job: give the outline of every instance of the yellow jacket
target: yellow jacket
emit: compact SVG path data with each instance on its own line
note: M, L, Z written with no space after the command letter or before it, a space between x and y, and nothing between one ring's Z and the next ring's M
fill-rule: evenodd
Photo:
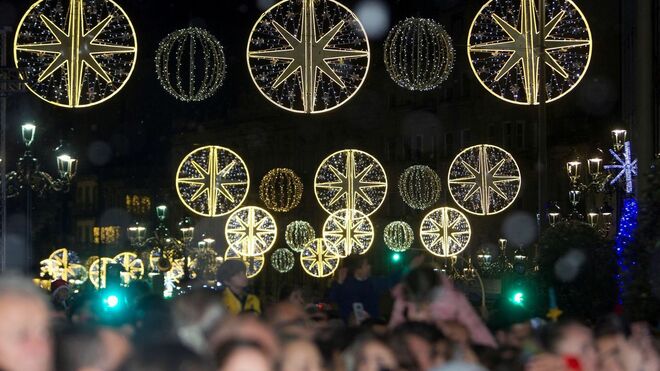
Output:
M251 294L247 294L243 303L229 288L224 288L222 295L222 300L224 305L229 312L236 315L242 312L255 312L261 315L261 310L260 301L258 297Z

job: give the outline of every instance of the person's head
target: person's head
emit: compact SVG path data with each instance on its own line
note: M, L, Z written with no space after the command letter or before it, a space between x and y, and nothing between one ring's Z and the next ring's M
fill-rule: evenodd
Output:
M53 301L58 302L64 302L69 298L70 294L70 289L69 284L65 281L61 279L56 279L51 284L51 294Z
M368 259L365 255L351 255L344 260L345 267L348 269L350 275L354 276L355 278L363 280L369 278L371 275L371 265Z
M257 343L270 359L268 360L275 360L279 358L280 354L279 343L275 334L271 328L263 323L260 319L252 315L240 315L240 316L232 318L219 324L209 338L209 346L213 349L219 349L220 346L232 340L242 340Z
M404 287L404 294L407 301L418 303L422 303L431 301L436 290L442 286L442 281L439 273L429 266L421 266L410 271L405 277L403 281Z
M366 333L359 336L345 352L344 358L347 371L381 371L388 370L393 371L398 369L398 362L392 350L384 340L370 334Z
M126 363L121 371L210 371L213 369L210 363L196 353L182 345L177 343L156 343L147 345L137 350L133 355Z
M7 371L44 371L51 370L53 355L48 303L43 293L30 281L14 275L0 276L0 335L0 370Z
M220 345L215 353L216 355L216 371L273 371L272 363L267 354L260 345L256 342L248 340L235 339L226 342Z
M418 322L407 322L395 328L392 333L390 343L398 359L400 366L405 369L428 369L432 366L436 366L441 365L449 359L449 343L442 333L434 326L430 324Z
M87 326L77 326L64 329L57 334L55 345L56 353L56 369L64 371L99 370L111 371L117 369L124 360L128 354L130 349L127 339L111 330Z
M597 356L592 332L590 328L577 321L568 320L547 326L543 331L541 338L543 344L547 350L560 356L574 358L579 362L580 366L583 371L592 371L597 369Z
M179 340L185 345L201 354L209 352L208 345L208 335L220 322L225 317L226 312L215 292L203 289L196 289L189 293L176 297L173 303L172 311L175 329Z
M298 337L311 338L312 334L311 327L308 325L307 316L305 312L301 306L285 301L271 306L266 313L266 319L269 325L280 335L294 336Z
M282 302L288 302L303 307L305 304L305 300L303 290L301 287L286 285L280 290L279 301Z
M295 339L286 342L283 346L282 358L280 364L280 371L319 371L323 370L323 360L320 352L316 345L309 340L299 339Z
M245 264L240 260L227 260L221 264L218 269L217 276L218 281L227 286L233 289L243 289L248 286L248 281Z

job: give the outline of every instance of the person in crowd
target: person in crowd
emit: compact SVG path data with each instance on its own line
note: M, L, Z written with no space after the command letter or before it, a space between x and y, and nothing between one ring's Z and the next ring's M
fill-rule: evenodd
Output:
M266 312L266 321L280 337L282 336L295 337L309 339L313 339L313 331L309 320L303 308L288 301L284 301L271 306Z
M255 295L251 294L246 291L249 282L247 277L245 264L239 260L226 260L219 268L217 274L217 279L224 287L222 294L222 300L228 312L234 315L244 312L251 312L261 314L261 304L259 298Z
M390 344L396 355L399 364L403 369L410 370L427 370L433 367L438 367L444 365L451 357L451 348L450 343L440 331L430 323L409 321L401 324L392 330L390 336Z
M130 343L126 337L112 329L88 326L71 326L56 333L55 350L57 371L111 371L118 370L129 354L131 348Z
M650 332L646 325L637 323L629 327L624 324L623 320L619 317L612 315L602 319L595 329L596 347L598 353L599 363L599 370L606 371L650 371L660 370L660 364L657 351L654 347Z
M166 342L149 344L137 349L125 364L121 371L210 371L214 370L211 362L183 345L175 342Z
M172 312L173 320L176 333L180 342L202 355L210 355L211 350L208 346L208 339L209 335L215 328L226 316L226 309L218 299L218 295L214 291L198 288L187 294L178 297L173 301Z
M402 271L386 277L372 277L372 267L366 255L352 255L344 260L344 265L338 272L336 281L332 285L328 296L330 300L338 305L341 318L348 321L351 317L352 312L356 323L360 323L368 318L378 318L380 314L379 304L381 296L396 285L402 274ZM409 265L408 269L413 269L422 264L424 259L421 255L414 258Z
M3 274L0 278L0 336L0 370L7 371L51 371L54 363L52 337L50 326L49 306L46 298L32 282L21 277L8 274Z
M344 366L344 370L349 371L380 371L387 370L394 371L399 369L399 365L396 357L392 349L388 346L387 341L367 332L358 336L348 349L343 353Z
M65 315L69 306L69 301L71 294L71 290L68 282L62 279L57 279L52 282L50 287L51 293L51 301L52 307L55 312L60 312Z
M232 340L243 340L256 343L265 353L270 361L274 362L278 361L281 354L280 344L276 335L272 328L267 325L259 318L250 314L243 314L218 323L209 337L209 347L212 349L218 349L224 344Z
M306 303L304 293L302 288L300 287L290 285L286 285L281 288L279 298L279 302L288 302L301 307L303 309Z
M541 337L541 342L547 352L535 356L526 364L526 369L530 371L547 371L553 370L582 371L592 371L599 370L598 365L598 357L595 346L593 334L591 329L580 322L569 319L548 325L542 330Z
M259 343L253 341L240 339L233 339L221 345L216 352L217 371L271 371L274 369L272 361Z
M323 360L320 352L317 346L312 342L303 338L293 338L289 339L284 339L282 347L282 357L279 369L281 371L323 371Z

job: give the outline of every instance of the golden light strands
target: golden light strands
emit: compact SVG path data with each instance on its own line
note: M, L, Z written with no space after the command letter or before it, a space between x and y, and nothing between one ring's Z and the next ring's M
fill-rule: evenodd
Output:
M387 70L393 81L403 88L415 91L428 91L436 88L447 79L452 70L455 57L451 38L440 24L431 19L419 18L407 18L396 25L389 33L384 45L384 62Z
M333 250L328 248L324 239L322 238L318 238L310 242L300 254L300 258L301 264L305 272L312 277L321 278L329 276L333 274L339 265L341 259Z
M90 282L94 285L95 288L106 288L107 266L111 264L116 264L117 262L111 258L106 257L102 257L94 260L90 265L88 273Z
M80 0L56 1L41 0L34 3L26 12L19 23L14 41L14 61L27 88L39 98L53 105L72 108L86 107L102 103L120 91L132 74L137 58L137 38L130 19L117 3L111 0L84 1Z
M155 60L157 77L164 89L174 97L184 102L199 101L205 100L214 94L223 83L225 76L225 58L222 46L218 40L206 30L194 27L184 28L168 35L161 41L157 50Z
M113 258L114 262L122 266L123 270L120 274L121 283L124 285L128 285L132 280L139 280L144 276L145 270L144 264L141 259L138 258L137 254L130 252L121 252Z
M87 269L82 265L76 253L65 248L61 248L54 251L48 258L41 261L40 264L40 277L49 277L50 280L62 279L72 284L81 284L88 279Z
M285 233L285 240L287 245L294 251L299 253L303 250L308 243L315 239L315 230L308 222L304 221L293 221L287 225Z
M336 211L344 209L351 209L359 211L370 217L384 202L387 192L388 184L385 170L375 157L363 151L351 149L347 149L333 153L325 159L318 168L315 177L315 193L317 200L323 209L330 214Z
M182 203L191 211L199 215L209 217L216 217L228 214L240 207L247 195L250 181L247 167L241 157L230 149L218 146L203 146L186 155L179 165L175 179L177 192Z
M367 252L373 243L374 235L374 230L371 220L363 213L357 210L345 209L334 212L326 219L323 229L323 238L328 249L336 253L339 257L344 258L352 254L363 254Z
M259 193L261 199L268 209L278 212L288 212L298 206L301 200L303 191L303 185L301 180L293 170L286 168L277 168L271 170L265 175L260 184Z
M386 246L391 250L397 252L403 252L409 249L412 245L414 241L414 232L412 228L408 223L401 221L395 221L388 224L384 229L383 237Z
M399 191L402 198L407 205L414 209L423 210L432 206L437 202L441 195L442 189L442 183L440 178L436 172L428 166L422 165L416 165L406 168L399 179Z
M473 71L480 82L490 93L507 102L527 105L538 104L541 97L539 74L540 67L546 69L546 81L547 103L561 98L574 88L585 75L590 62L592 51L592 39L589 26L584 15L572 0L545 0L545 25L539 25L539 12L536 6L536 0L489 0L479 11L472 22L468 36L468 56ZM544 53L544 65L539 67L541 50L540 45L541 30L545 36L543 43Z
M254 26L249 37L247 48L247 62L252 80L262 94L275 105L288 111L304 113L317 113L329 111L342 105L355 95L364 81L368 71L370 59L368 39L363 27L354 13L345 6L334 0L285 0L277 3L263 13Z
M230 215L226 223L225 230L225 236L230 249L234 249L241 255L251 257L262 255L270 250L273 246L276 240L277 234L277 228L275 220L269 212L261 208L252 206L248 206L239 209Z
M466 148L455 157L450 166L448 177L448 186L452 198L463 210L476 215L490 215L499 213L511 206L517 197L521 186L521 174L518 166L513 156L503 149L492 145L482 144Z
M239 253L243 250L231 248L227 248L224 255L224 260L241 260L246 266L246 274L248 278L252 278L256 276L260 273L263 268L265 260L264 255L248 256Z
M288 272L292 270L295 264L295 257L293 252L285 248L279 248L272 253L270 260L273 268L280 273L284 273Z
M424 217L420 227L420 239L424 247L432 254L441 257L448 257L457 255L466 249L469 243L471 236L471 229L470 224L466 216L458 210L447 207L442 207L433 210Z

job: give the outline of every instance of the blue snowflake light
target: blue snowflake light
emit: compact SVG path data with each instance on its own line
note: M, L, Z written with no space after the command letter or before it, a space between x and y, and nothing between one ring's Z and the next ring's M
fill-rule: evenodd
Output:
M610 148L610 152L617 162L619 164L607 165L603 168L607 170L618 170L619 172L610 183L612 185L616 184L623 176L625 178L626 192L628 194L632 193L633 189L632 180L633 176L637 176L638 170L637 159L632 160L631 149L631 143L626 140L624 147L623 160L615 151Z

